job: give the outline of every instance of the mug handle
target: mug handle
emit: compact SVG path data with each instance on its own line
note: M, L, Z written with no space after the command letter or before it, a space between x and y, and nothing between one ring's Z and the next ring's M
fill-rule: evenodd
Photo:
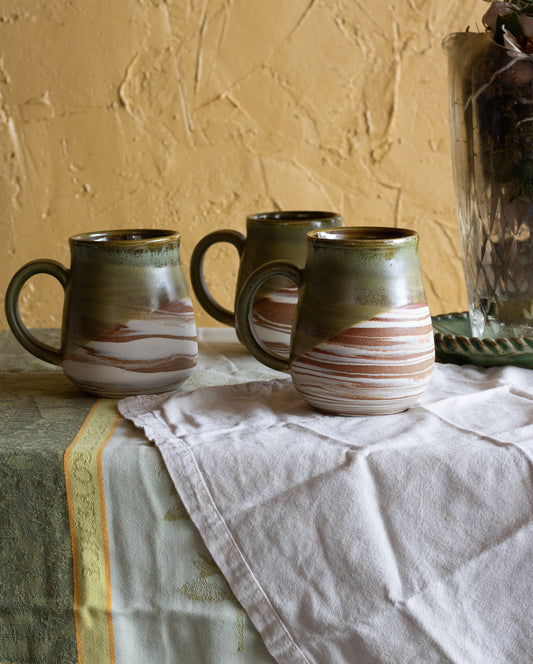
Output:
M303 281L304 270L292 262L283 260L269 261L252 272L243 285L238 296L236 310L236 325L238 333L243 343L253 356L268 367L280 371L287 371L289 367L289 361L267 350L259 340L255 332L252 320L252 309L256 293L264 282L272 277L283 276L292 280L299 289Z
M206 251L212 245L219 242L226 242L231 244L237 248L240 257L244 251L245 243L245 236L240 232L230 229L224 229L210 233L200 240L194 249L191 257L190 272L192 288L198 300L205 311L216 320L226 325L235 327L235 313L230 311L219 304L213 297L209 291L205 282L203 266Z
M63 265L56 261L45 259L40 259L28 263L18 270L12 278L6 291L5 312L8 323L15 337L25 349L40 359L55 365L62 365L61 351L44 343L31 334L22 321L19 310L19 297L22 287L29 278L40 273L49 274L57 279L65 291L69 272Z

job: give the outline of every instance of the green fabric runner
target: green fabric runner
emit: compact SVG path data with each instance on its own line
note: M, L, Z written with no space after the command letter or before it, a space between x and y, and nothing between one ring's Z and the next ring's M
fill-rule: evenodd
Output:
M74 664L77 660L75 624L72 602L73 593L72 554L63 464L64 453L86 418L95 400L80 393L55 367L43 363L16 348L17 343L9 333L0 333L0 603L0 662L12 664Z
M0 664L147 664L163 662L217 664L271 664L273 660L211 557L176 493L158 451L131 423L119 419L115 401L86 396L69 383L59 368L36 359L19 345L10 332L0 332ZM199 368L187 383L187 389L268 377L275 373L259 365L238 342L233 330L215 329L215 336L204 335ZM57 345L57 331L36 332L49 345Z

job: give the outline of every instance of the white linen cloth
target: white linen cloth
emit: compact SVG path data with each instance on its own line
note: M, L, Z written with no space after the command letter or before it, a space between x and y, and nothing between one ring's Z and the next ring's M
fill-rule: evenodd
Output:
M485 369L437 364L429 388L416 407L397 415L347 418L321 414L308 408L282 373L270 380L209 387L167 395L131 397L120 402L119 410L158 445L174 484L216 563L265 641L268 650L280 664L445 664L532 664L533 653L533 371L511 367Z

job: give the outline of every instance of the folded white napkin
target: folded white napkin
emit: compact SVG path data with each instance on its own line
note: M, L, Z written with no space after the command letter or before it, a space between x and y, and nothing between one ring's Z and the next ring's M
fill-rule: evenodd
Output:
M133 421L160 449L177 490L212 555L278 663L351 664L384 663L531 664L533 656L533 372L512 367L489 369L436 365L430 387L417 406L397 415L347 418L321 414L310 409L296 394L289 378L204 388L188 393L124 399L119 406L122 414Z

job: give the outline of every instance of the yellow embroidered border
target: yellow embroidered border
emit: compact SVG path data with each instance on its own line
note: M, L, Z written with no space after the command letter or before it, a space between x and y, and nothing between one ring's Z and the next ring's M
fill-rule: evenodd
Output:
M120 419L116 407L116 401L98 399L75 439L66 451L64 462L74 567L74 606L79 664L114 664L115 660L111 608L111 597L108 540L102 470L102 454Z

